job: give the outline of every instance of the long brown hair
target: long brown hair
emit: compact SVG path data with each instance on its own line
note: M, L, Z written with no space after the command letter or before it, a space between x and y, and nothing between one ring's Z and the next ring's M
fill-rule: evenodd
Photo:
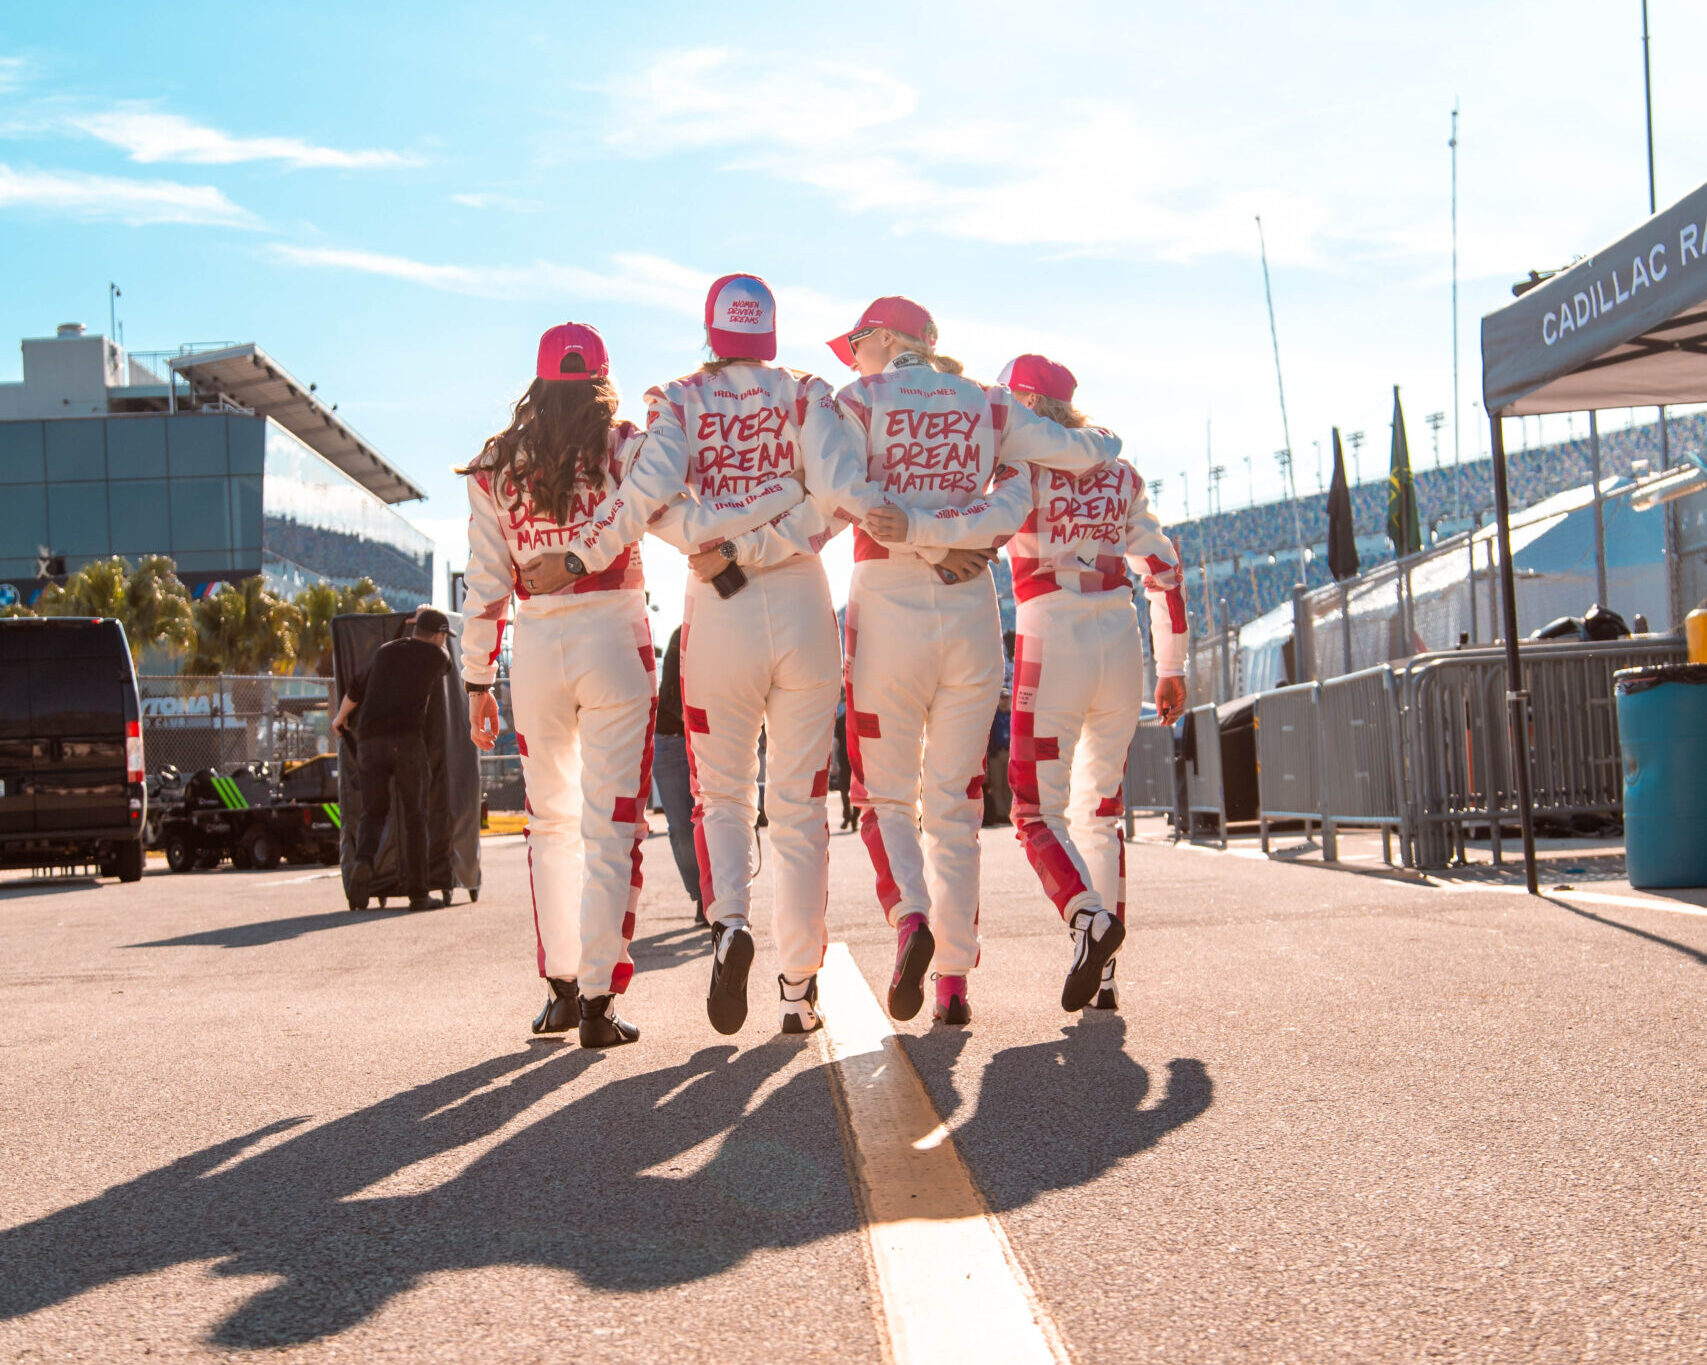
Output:
M567 522L573 490L579 485L602 489L608 455L607 436L614 422L619 401L616 390L607 377L596 376L588 380L568 382L535 378L514 408L508 427L488 439L474 462L456 472L466 474L476 471L493 473L515 491L515 505L530 497L536 509L560 524ZM580 356L565 357L566 372L580 363Z

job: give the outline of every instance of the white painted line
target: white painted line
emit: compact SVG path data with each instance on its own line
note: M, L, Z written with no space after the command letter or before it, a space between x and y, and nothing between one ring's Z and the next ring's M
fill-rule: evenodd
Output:
M939 1365L948 1361L973 1361L980 1365L1065 1365L1069 1357L996 1218L986 1208L946 1128L845 944L831 944L818 978L824 1023L822 1049L839 1070L847 1142L895 1365Z
M1579 901L1584 903L1635 908L1694 916L1707 916L1707 907L1639 896L1576 890L1554 890L1543 883L1540 889L1543 895L1567 901ZM1430 879L1430 884L1440 890L1459 893L1491 892L1505 894L1528 895L1526 887L1519 885L1484 883L1456 880Z

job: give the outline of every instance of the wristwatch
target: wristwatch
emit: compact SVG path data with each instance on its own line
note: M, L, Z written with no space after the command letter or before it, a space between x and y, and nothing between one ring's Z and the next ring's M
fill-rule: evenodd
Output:
M732 563L736 560L738 551L735 543L731 540L725 540L718 545L717 550L721 556Z
M487 683L481 683L465 681L465 693L471 696L477 694L489 693L493 684Z
M574 577L580 577L585 575L587 571L584 562L572 551L566 551L563 556L563 564L567 572Z

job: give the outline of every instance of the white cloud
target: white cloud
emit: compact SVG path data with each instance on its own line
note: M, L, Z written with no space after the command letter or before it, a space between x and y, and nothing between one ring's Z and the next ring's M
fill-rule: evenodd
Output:
M0 209L19 207L34 208L89 219L114 219L133 224L173 223L257 228L259 221L213 186L188 185L169 180L136 180L63 171L16 170L0 162Z
M15 89L23 83L27 63L20 57L0 56L0 92Z
M819 190L852 212L887 214L895 231L924 231L1000 245L1046 247L1079 252L1138 252L1180 262L1223 254L1256 255L1253 215L1262 206L1283 211L1290 227L1270 247L1277 260L1325 264L1317 239L1329 224L1323 207L1268 173L1247 177L1211 176L1210 139L1149 126L1132 106L1117 100L1067 99L1049 112L1012 120L999 114L942 125L920 111L918 92L891 74L844 63L803 63L794 54L772 57L707 47L666 55L634 79L606 87L612 102L607 148L643 157L696 149L723 149L733 171L758 172ZM1249 187L1236 194L1218 188L1228 182Z
M293 137L240 137L197 123L181 116L137 106L126 106L103 113L72 115L66 120L73 128L126 151L132 160L139 163L231 164L272 160L296 168L357 169L418 163L414 159L390 150L343 150L315 145Z
M705 291L714 277L662 258L636 253L618 253L609 258L614 269L602 271L544 261L522 266L472 266L427 263L402 256L360 250L275 244L271 250L278 259L297 265L348 270L395 279L440 291L489 298L520 299L558 295L614 301L689 315L701 314Z
M792 54L781 58L722 48L702 48L665 55L635 78L605 87L615 106L608 146L639 155L654 155L683 148L720 146L751 142L805 148L837 143L915 112L918 98L909 86L888 74L844 63L801 61Z
M537 212L542 206L539 201L493 192L453 193L450 197L453 203L475 210L497 209L513 212Z

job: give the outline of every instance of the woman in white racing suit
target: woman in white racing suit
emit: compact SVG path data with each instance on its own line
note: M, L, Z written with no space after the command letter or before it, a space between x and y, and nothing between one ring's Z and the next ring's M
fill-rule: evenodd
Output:
M878 899L897 936L896 963L887 997L891 1017L909 1020L922 1007L924 972L936 966L935 1020L953 1024L970 1020L968 974L978 961L979 835L987 740L1005 675L996 594L986 566L995 548L1018 530L1030 506L1030 463L1082 474L1118 456L1120 440L1106 430L1061 428L1012 403L1009 392L964 379L957 364L935 353L936 327L926 309L902 297L876 299L852 329L828 343L861 377L837 395L843 410L860 431L870 483L905 511L904 526L890 527L887 513L874 512L856 533L856 559L845 623L848 745L862 837L874 865ZM1109 919L1094 926L1095 967L1118 946L1119 922Z
M1034 467L1030 476L1031 509L1020 531L1005 547L1012 567L1017 619L1009 777L1015 830L1046 892L1073 934L1073 954L1062 996L1063 1009L1118 1009L1114 955L1109 954L1093 974L1090 931L1101 916L1124 922L1126 908L1121 786L1128 748L1139 719L1143 664L1128 565L1147 591L1157 682L1155 698L1160 720L1170 723L1184 708L1187 633L1178 553L1149 507L1143 479L1123 460L1081 475ZM1071 406L1077 382L1067 368L1036 354L1012 360L1001 376L1017 402L1066 429L1081 429L1086 419Z

